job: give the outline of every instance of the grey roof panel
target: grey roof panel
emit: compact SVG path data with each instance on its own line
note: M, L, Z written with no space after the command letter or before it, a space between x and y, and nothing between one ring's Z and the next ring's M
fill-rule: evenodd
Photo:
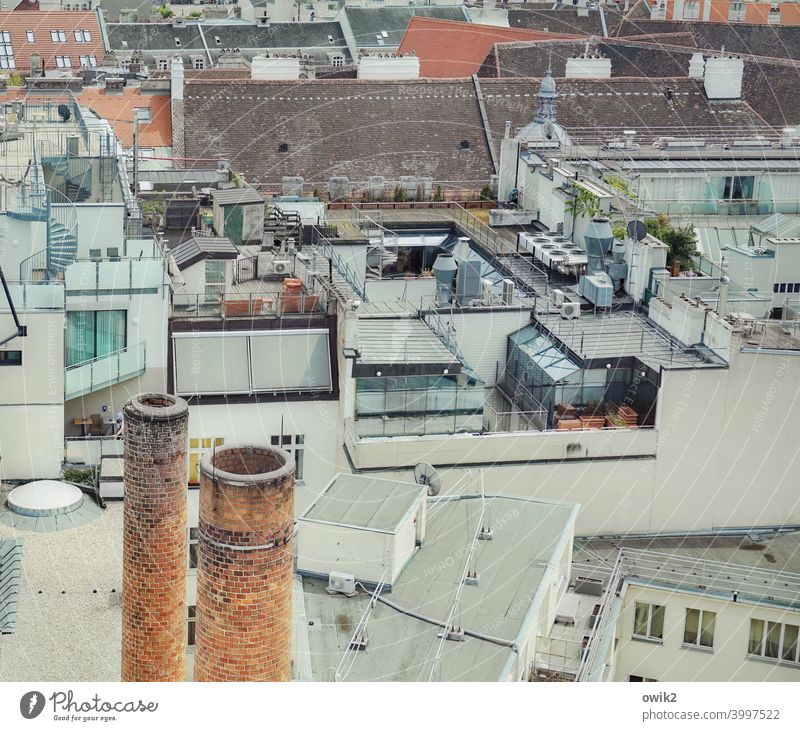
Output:
M215 190L211 193L213 200L220 205L255 203L263 203L264 200L260 194L252 188L237 188L235 187Z
M339 474L330 484L326 490L310 507L303 516L304 519L334 523L383 532L393 532L424 491L424 488L416 484L349 474Z
M358 361L361 364L387 365L396 364L440 364L445 366L460 365L458 360L427 325L420 319L364 319L359 321L359 349L361 354Z
M222 238L195 236L184 241L170 251L179 269L183 270L203 259L236 259L239 254L238 248L227 238Z
M362 48L379 47L383 46L394 47L399 45L413 16L417 16L462 22L466 20L465 12L461 5L455 6L427 7L346 8L345 12L357 45ZM383 43L378 41L379 35ZM382 36L385 31L386 37Z

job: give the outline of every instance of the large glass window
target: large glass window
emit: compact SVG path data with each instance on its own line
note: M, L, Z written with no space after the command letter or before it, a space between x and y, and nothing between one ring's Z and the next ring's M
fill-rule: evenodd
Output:
M225 285L225 260L206 260L205 265L205 297L207 302L218 302L224 293Z
M725 180L723 191L723 200L750 200L753 198L754 182L754 176L729 176Z
M76 311L67 313L66 365L70 366L123 349L127 346L126 310L108 310L106 311Z

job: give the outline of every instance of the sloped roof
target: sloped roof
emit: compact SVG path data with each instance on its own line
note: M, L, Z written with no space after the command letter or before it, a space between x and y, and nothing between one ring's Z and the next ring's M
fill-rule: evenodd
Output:
M414 52L420 58L420 75L425 78L464 78L478 72L487 53L495 43L518 41L544 41L558 36L554 34L524 29L512 29L493 26L419 17L412 17L398 50L402 53Z
M399 45L413 17L435 18L454 21L465 21L466 17L463 7L459 5L452 6L406 7L354 8L346 7L344 11L355 41L359 48L368 48L386 46L392 48Z
M102 63L105 54L97 13L93 11L45 11L17 9L9 12L0 12L0 29L10 34L12 47L17 69L27 73L30 69L30 58L32 53L39 54L46 70L57 68L56 56L69 56L72 69L80 70L80 56L95 56L98 63ZM91 39L86 42L78 42L75 37L75 31L88 31ZM53 42L50 31L63 31L65 40ZM29 42L27 36L28 31L33 32L34 42Z
M85 87L77 96L78 103L91 109L111 124L123 147L129 148L133 146L133 119L136 108L146 108L150 109L150 122L139 122L139 144L143 147L172 147L172 138L170 96L143 94L139 88L126 87L122 92L109 94L102 88Z
M544 4L525 3L522 7L509 6L508 11L509 27L514 28L523 28L541 30L546 30L550 32L583 35L603 35L603 29L599 11L592 9L585 15L579 15L578 9L570 8L553 9L552 5ZM605 6L606 24L610 34L612 29L621 19L621 15L609 6Z
M800 60L800 27L757 24L715 22L667 21L644 19L625 19L612 34L618 36L637 36L646 35L655 36L666 33L674 33L691 32L699 49L720 50L724 45L726 52L774 58Z
M221 260L236 259L240 253L237 248L228 238L218 237L195 236L184 241L169 251L174 258L179 270L185 270L197 262L207 259Z
M346 176L352 181L366 181L370 175L381 175L396 181L400 175L430 175L436 182L459 184L469 188L481 187L493 172L474 87L470 81L421 80L382 82L343 79L294 82L240 81L225 84L193 80L185 85L186 157L210 158L219 155L230 161L232 168L243 172L250 185L258 186L280 182L283 176L301 175L307 183L327 183L331 176Z
M718 137L745 136L769 132L769 126L745 102L708 102L701 82L684 78L629 79L613 78L604 80L582 79L555 79L558 96L557 119L575 142L594 144L600 139L618 135L625 129L637 130L637 141L644 142L665 135L714 136ZM506 119L511 120L512 127L522 127L532 119L536 94L540 81L536 79L484 79L481 83L489 123L495 140L502 139ZM671 100L664 92L671 88Z
M345 44L341 27L338 22L332 21L323 22L273 23L268 26L249 23L215 22L202 22L202 33L210 49L225 48L256 49L297 49L319 47L328 47L335 49ZM106 24L110 47L115 50L167 51L172 53L181 50L205 51L198 22L176 25L169 23L134 23ZM332 44L328 39L329 35L335 39Z

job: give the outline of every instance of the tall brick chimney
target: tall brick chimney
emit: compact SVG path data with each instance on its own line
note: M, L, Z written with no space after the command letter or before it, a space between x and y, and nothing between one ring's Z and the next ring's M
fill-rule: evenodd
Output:
M121 677L123 681L185 681L185 672L187 532L187 443L188 405L184 400L170 395L147 393L132 398L124 407L124 513Z
M292 591L295 463L293 457L284 451L269 447L237 446L219 450L202 458L200 464L199 552L198 564L194 681L287 681L291 679L291 609Z

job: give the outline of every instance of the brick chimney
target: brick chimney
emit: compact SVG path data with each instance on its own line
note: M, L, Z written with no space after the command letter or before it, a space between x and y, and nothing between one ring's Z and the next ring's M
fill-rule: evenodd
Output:
M187 443L188 405L184 400L170 395L146 393L132 398L124 407L124 507L121 677L123 681L185 681L186 581L187 551Z
M194 681L289 681L291 677L291 606L292 594L295 463L293 457L284 451L269 447L239 446L219 450L202 458L200 464L199 555L198 562Z

